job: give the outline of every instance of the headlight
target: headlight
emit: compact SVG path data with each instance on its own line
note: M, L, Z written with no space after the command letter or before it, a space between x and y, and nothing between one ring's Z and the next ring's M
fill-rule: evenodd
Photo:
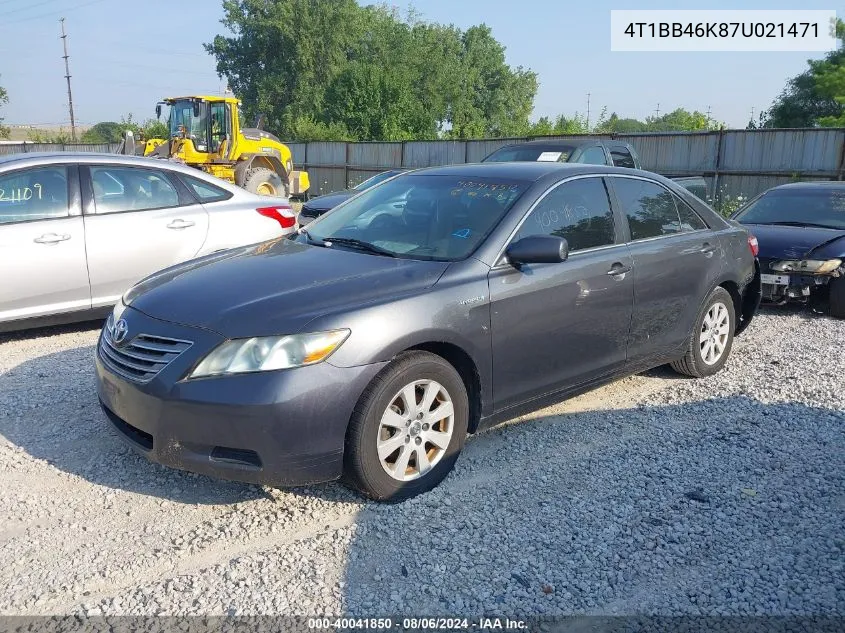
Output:
M223 343L208 354L191 373L189 378L195 378L251 372L266 371L299 367L318 363L330 356L346 339L351 332L346 329L295 335L263 337L230 340Z
M127 307L122 298L115 305L111 314L111 323L116 323L121 317Z
M792 272L814 274L825 274L833 272L842 265L842 260L838 259L831 259L829 260L786 260L773 263L771 267L773 270L781 272Z

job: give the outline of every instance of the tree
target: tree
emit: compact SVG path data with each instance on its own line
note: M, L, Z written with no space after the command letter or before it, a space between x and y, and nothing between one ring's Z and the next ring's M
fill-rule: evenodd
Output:
M10 138L10 129L2 124L4 119L0 116L0 138ZM0 85L0 107L8 102L8 95L6 90Z
M711 120L707 115L696 110L691 112L681 108L677 109L660 117L646 117L647 131L699 131L719 129L723 124Z
M363 7L353 0L223 0L224 24L233 35L216 37L205 47L217 59L217 69L242 101L247 119L262 111L267 117L267 126L285 138L309 140L313 133L323 138L348 138L360 140L399 140L444 137L457 138L527 134L537 86L535 73L521 68L511 69L505 62L504 49L484 24L463 32L455 27L423 22L412 13L402 19L397 10L382 6Z
M790 79L782 92L761 118L762 127L771 128L788 128L845 125L845 49L840 47L830 52L821 60L808 60L809 68L804 72ZM837 20L836 35L839 40L845 39L845 25L841 20Z
M614 111L608 119L596 126L596 132L603 133L633 133L644 132L648 130L648 125L644 122L634 118L620 118Z
M123 138L124 130L120 123L114 122L100 122L91 127L82 134L81 139L82 143L102 144L119 142Z

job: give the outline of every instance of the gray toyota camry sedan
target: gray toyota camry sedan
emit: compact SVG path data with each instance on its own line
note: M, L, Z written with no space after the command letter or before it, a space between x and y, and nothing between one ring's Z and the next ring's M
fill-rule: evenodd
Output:
M693 377L711 376L728 362L733 337L748 325L761 301L756 239L740 226L726 221L682 188L655 174L612 167L538 163L496 163L423 169L400 175L342 204L290 237L215 254L160 271L128 290L102 330L96 353L98 395L104 411L122 438L153 461L226 479L285 486L341 479L374 499L402 499L435 487L454 466L468 434L623 376L664 364Z

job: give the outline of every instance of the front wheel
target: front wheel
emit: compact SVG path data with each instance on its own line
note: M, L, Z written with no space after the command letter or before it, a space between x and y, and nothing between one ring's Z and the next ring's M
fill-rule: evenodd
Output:
M717 373L725 364L731 351L735 329L735 313L733 300L730 294L722 287L716 287L710 294L698 318L689 339L687 351L683 358L671 363L671 367L679 373L694 377L704 377Z
M393 501L405 499L430 490L438 485L452 469L463 446L467 432L469 411L467 391L461 378L453 366L441 357L427 352L417 351L400 355L378 375L366 389L354 411L348 428L344 458L345 479L352 486L372 499Z
M246 190L259 195L278 197L287 197L287 187L280 176L275 172L267 168L259 167L247 171L243 185Z

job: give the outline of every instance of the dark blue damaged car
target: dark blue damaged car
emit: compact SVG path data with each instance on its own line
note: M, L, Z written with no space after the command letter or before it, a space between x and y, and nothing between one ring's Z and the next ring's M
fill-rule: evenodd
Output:
M103 328L96 352L97 391L103 410L120 437L150 459L166 465L219 477L271 485L297 485L341 478L373 499L400 499L434 488L454 466L467 435L623 376L666 364L693 378L715 374L728 362L734 337L748 326L761 299L755 240L742 226L725 220L683 188L662 177L642 171L601 166L533 162L462 165L425 169L398 175L342 203L291 237L212 255L159 272L128 290Z
M838 318L845 318L845 182L806 182L788 184L770 189L754 199L734 214L733 219L747 226L758 239L763 301L782 304L792 301L806 302L818 311L825 311Z

